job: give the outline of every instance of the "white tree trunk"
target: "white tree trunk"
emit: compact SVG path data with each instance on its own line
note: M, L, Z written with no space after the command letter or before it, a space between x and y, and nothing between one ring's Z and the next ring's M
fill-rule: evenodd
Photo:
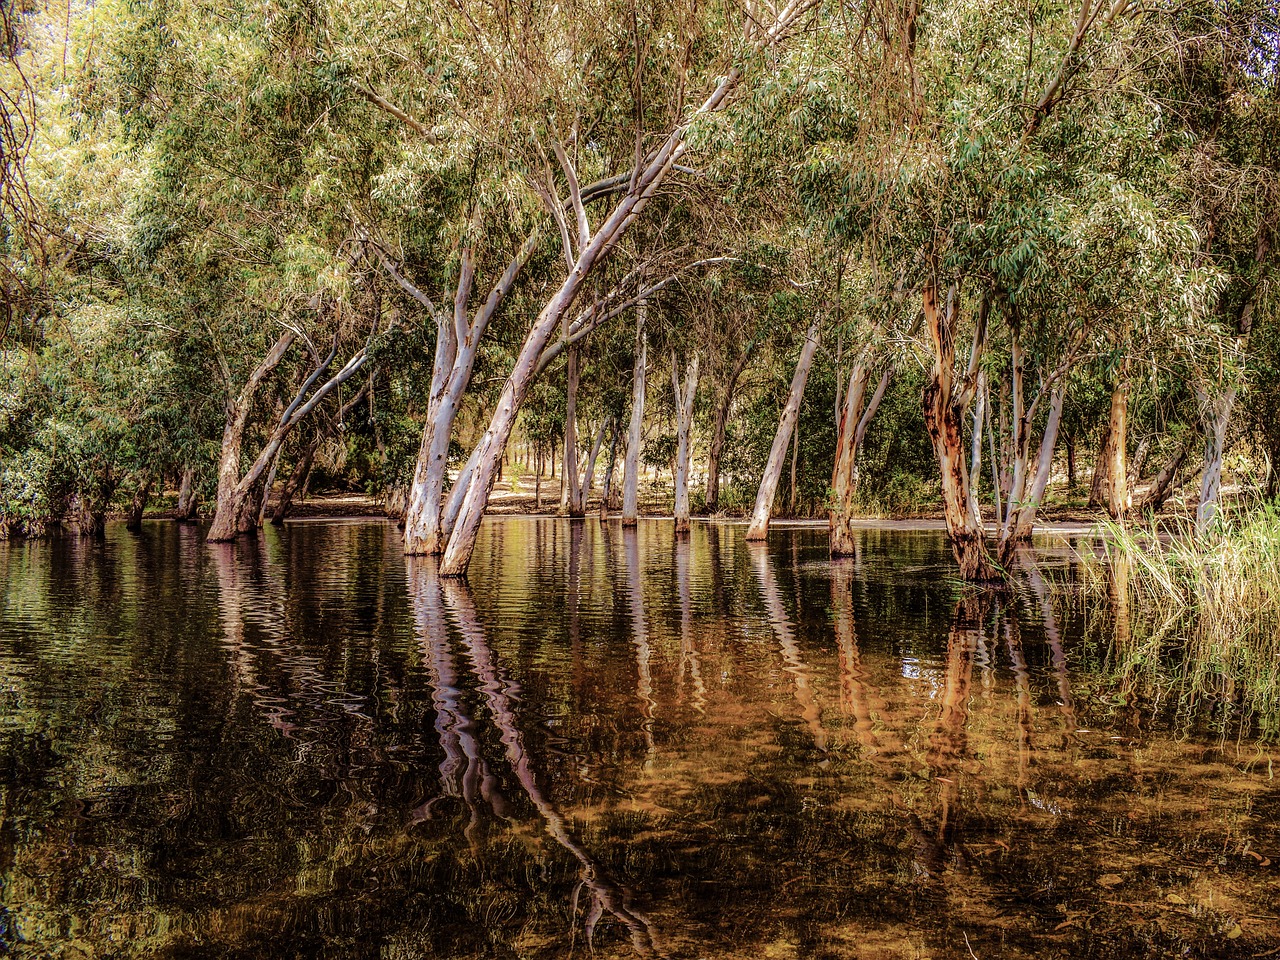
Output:
M690 441L695 395L698 379L698 359L696 352L687 367L683 391L680 384L678 367L673 353L671 371L677 419L677 445L674 484L674 508L675 530L677 534L689 532L690 526L690 512L688 482L690 459Z
M1204 389L1198 387L1196 392L1202 408L1201 414L1205 430L1205 460L1196 518L1197 535L1203 536L1210 530L1219 511L1220 489L1226 434L1237 391L1232 385L1211 400Z
M623 527L636 526L638 519L638 484L640 464L640 456L645 398L647 355L647 337L644 327L647 304L642 301L637 308L637 328L631 411L624 464L622 523Z
M805 340L792 380L788 397L761 481L746 537L748 541L762 540L766 538L773 503L791 435L797 421L801 401L818 342L819 332L819 318L814 318L805 335Z

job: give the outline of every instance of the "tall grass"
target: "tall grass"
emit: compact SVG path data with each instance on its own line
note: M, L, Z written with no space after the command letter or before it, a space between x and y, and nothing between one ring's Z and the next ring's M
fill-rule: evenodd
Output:
M1158 697L1175 696L1180 713L1197 714L1210 704L1223 715L1237 714L1270 740L1280 737L1280 510L1268 502L1244 508L1222 520L1210 534L1197 536L1189 520L1161 528L1108 526L1104 540L1106 562L1104 574L1115 617L1117 666L1128 680Z

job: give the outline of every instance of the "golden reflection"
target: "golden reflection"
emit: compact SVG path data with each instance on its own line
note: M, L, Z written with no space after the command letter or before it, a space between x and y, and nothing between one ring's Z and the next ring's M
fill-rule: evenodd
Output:
M631 641L634 648L637 673L636 695L641 705L646 753L645 770L652 770L656 755L656 743L654 735L654 719L657 702L653 696L654 692L651 663L653 654L649 639L644 603L640 554L638 539L639 527L625 527L622 532L627 580L631 635Z
M692 691L690 705L700 713L706 712L706 690L702 675L700 657L692 635L692 606L690 581L691 537L676 537L673 542L674 564L680 610L680 657L677 676L678 689L683 700L686 675L688 676Z
M648 917L633 906L631 891L611 878L608 872L573 836L563 816L542 790L537 777L537 760L526 750L519 722L519 687L507 674L489 645L475 609L469 586L464 581L450 579L443 582L444 599L458 632L505 750L506 758L518 784L542 818L547 835L579 862L580 893L584 889L591 900L582 925L589 949L593 949L593 938L598 923L606 913L627 928L633 949L641 957L661 956L655 929ZM576 924L578 892L575 899L572 913Z
M779 645L784 661L784 670L792 676L796 700L818 750L826 751L828 743L827 733L822 724L820 707L811 680L812 672L802 656L796 639L794 627L783 602L770 556L765 543L747 542L746 547L750 554L768 619Z

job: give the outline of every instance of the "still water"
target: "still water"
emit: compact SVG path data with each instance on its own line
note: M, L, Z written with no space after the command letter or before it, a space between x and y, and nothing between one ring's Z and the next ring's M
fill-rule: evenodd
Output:
M377 523L296 523L237 546L206 546L198 529L156 522L136 536L114 527L103 544L65 539L0 547L0 953L20 957L759 957L782 958L1280 956L1280 800L1274 751L1221 724L1186 727L1131 693L1108 672L1118 626L1102 598L1081 589L1070 544L1042 542L1039 562L1010 592L970 592L955 584L941 534L864 531L856 560L828 564L824 531L782 527L764 548L744 543L740 525L698 524L684 541L656 521L632 531L590 522L512 518L487 524L467 584L437 580L431 562L403 558L394 526Z

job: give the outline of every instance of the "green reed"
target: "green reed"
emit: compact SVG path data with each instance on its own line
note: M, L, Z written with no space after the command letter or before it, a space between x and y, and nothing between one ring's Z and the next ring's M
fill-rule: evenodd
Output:
M1175 699L1179 714L1189 720L1209 709L1223 721L1238 717L1269 739L1280 737L1280 511L1272 503L1260 503L1222 517L1209 534L1197 535L1190 520L1124 527L1107 523L1104 541L1105 564L1085 564L1094 571L1093 583L1107 590L1114 620L1116 667L1131 691L1158 700Z

